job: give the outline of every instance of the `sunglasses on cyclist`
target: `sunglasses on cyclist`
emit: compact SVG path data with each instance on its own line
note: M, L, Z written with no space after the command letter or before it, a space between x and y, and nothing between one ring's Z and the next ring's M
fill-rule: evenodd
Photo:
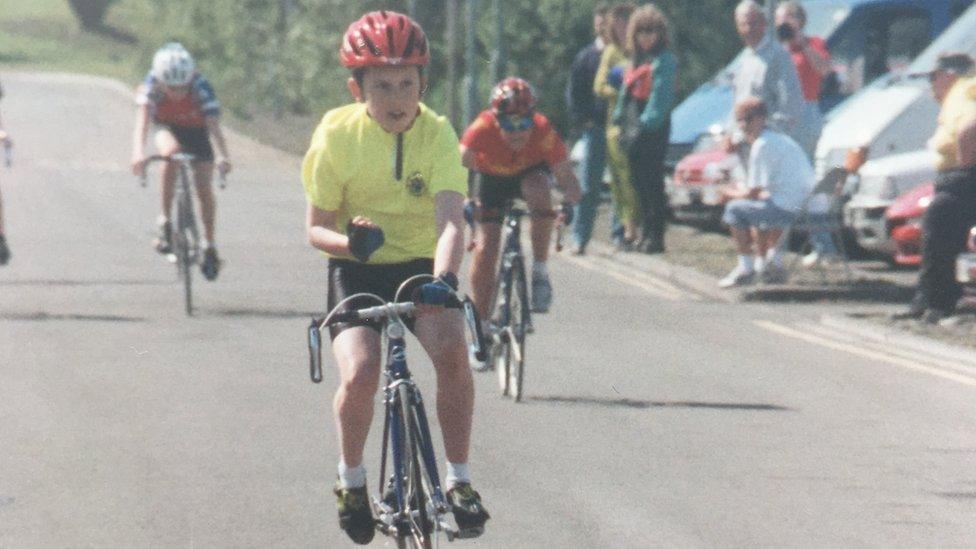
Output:
M497 119L502 130L509 132L517 132L526 130L532 128L534 125L533 116L509 115L499 115Z

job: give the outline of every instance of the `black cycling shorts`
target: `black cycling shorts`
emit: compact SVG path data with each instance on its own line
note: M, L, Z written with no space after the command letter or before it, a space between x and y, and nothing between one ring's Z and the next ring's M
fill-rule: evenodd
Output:
M208 128L202 127L190 127L171 125L165 125L166 129L171 132L178 143L182 152L192 154L196 160L206 162L212 162L214 159L214 152L210 141Z
M476 186L478 198L482 208L480 221L492 223L502 223L502 213L509 201L522 197L522 181L528 176L540 172L548 175L552 172L546 164L539 164L528 168L513 176L499 176L478 172L474 172L474 182Z
M397 290L404 281L416 275L433 273L433 259L421 258L402 263L372 265L345 259L330 258L328 264L328 287L327 306L330 311L346 297L359 293L370 293L378 295L386 302L393 302ZM366 326L381 332L381 323L374 321L356 321L356 322L336 324L330 327L330 337L333 339L344 330L356 326ZM340 310L351 310L379 305L374 299L358 298L350 301ZM421 279L403 290L400 300L410 300L413 290L420 285L430 282L430 279ZM404 322L409 329L413 331L413 318L405 318Z

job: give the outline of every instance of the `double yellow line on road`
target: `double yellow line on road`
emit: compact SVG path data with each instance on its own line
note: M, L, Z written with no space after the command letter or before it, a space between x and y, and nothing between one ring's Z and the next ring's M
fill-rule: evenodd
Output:
M770 321L756 320L754 324L765 330L836 350L949 380L972 387L976 387L976 366L971 366L927 355L917 351L894 347L881 341L864 340L855 334L817 324L804 325L794 328Z

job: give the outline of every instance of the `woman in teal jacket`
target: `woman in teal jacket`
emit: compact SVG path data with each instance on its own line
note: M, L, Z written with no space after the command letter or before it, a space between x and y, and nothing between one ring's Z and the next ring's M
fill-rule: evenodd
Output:
M670 115L674 102L677 61L669 49L670 38L667 17L653 4L647 4L637 9L630 18L625 46L630 62L627 68L614 113L614 122L622 128L617 142L628 155L632 185L635 189L642 214L642 237L637 250L647 253L662 253L665 248L664 238L668 211L664 185L664 161L669 141Z

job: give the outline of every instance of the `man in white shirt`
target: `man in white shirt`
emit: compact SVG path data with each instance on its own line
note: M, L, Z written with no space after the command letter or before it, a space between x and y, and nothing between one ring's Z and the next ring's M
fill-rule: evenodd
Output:
M785 228L792 224L803 202L813 187L815 178L812 167L801 147L791 137L767 127L768 112L765 102L757 97L748 97L735 104L734 113L736 122L750 148L746 186L725 189L723 195L727 202L722 221L727 224L735 241L739 258L737 266L718 284L724 288L745 285L754 282L758 271L765 283L784 283L787 275L779 256L777 244Z

